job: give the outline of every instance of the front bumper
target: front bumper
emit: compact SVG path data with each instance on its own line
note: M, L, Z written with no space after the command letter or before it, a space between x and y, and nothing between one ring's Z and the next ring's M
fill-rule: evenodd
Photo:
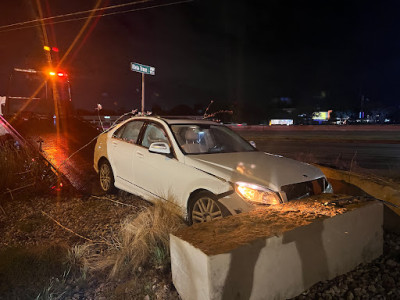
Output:
M230 194L225 193L218 198L218 202L225 206L226 209L233 215L254 210L259 207L263 207L264 205L253 204L243 199L234 191ZM333 193L333 189L331 184L326 180L327 184L322 192L323 193ZM282 203L290 201L288 200L285 192L281 191L282 192L278 193L281 199ZM300 199L306 197L307 195L303 196L296 199Z
M240 213L247 212L254 210L257 206L245 201L235 192L234 192L230 194L222 197L218 199L218 202L225 206L232 215L235 215Z

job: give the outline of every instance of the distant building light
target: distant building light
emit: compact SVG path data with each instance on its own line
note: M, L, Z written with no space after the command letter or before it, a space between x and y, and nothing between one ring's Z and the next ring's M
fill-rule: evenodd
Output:
M269 123L270 126L275 125L288 125L286 126L292 125L294 124L293 119L271 119Z
M110 116L104 116L105 119L110 119Z
M330 119L330 115L332 112L332 110L327 110L329 111L324 111L314 112L312 118L312 119L316 121L326 121Z

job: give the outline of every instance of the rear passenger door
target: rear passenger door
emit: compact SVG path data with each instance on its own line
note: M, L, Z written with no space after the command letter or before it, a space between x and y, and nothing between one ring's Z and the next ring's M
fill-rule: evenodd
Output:
M138 146L136 144L138 140L140 132L144 122L139 120L135 120L125 124L117 130L114 133L108 145L110 162L114 173L115 181L116 186L130 192L134 192L132 184L133 182L133 162L135 153Z

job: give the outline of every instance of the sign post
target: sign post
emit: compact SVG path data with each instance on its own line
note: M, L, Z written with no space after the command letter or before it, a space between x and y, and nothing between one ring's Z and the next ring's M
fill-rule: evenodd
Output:
M145 74L151 75L155 75L155 68L153 67L131 62L131 70L137 72L142 73L142 97L141 106L142 106L141 110L142 114L144 114L145 94Z

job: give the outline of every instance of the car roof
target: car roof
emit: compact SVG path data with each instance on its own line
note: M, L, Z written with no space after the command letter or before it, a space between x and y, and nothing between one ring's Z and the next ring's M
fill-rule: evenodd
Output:
M217 125L219 124L213 121L201 119L184 119L186 118L165 117L143 116L136 116L131 118L132 119L142 119L148 120L159 121L161 120L170 125L177 124L210 124Z

